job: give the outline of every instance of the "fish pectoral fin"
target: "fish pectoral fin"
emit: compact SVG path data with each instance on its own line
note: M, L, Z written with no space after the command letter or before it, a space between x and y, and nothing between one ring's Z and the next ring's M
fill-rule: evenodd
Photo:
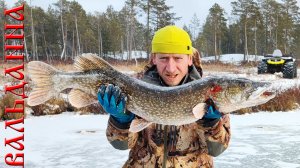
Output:
M87 106L98 102L97 99L97 97L82 91L83 90L77 89L72 89L69 94L68 97L69 101L73 107L79 108Z
M199 119L203 119L202 118L204 115L206 111L206 103L200 103L196 105L193 109L193 111L192 111L195 117L195 118Z
M131 122L130 126L129 131L134 133L139 132L146 128L147 127L153 123L151 122L150 122L144 119L135 119Z

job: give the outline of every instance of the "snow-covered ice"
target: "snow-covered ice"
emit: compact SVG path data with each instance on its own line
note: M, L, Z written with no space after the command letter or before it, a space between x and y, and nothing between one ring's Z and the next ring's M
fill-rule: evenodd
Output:
M249 168L258 167L287 168L300 167L300 147L299 149L300 141L300 125L299 120L300 114L300 110L296 111L290 112L276 112L272 113L262 112L253 114L234 116L236 115L231 115L232 136L232 140L228 149L219 157L215 158L216 163L216 167L228 168L237 167Z
M122 151L114 149L107 141L105 133L108 117L107 115L79 115L67 112L59 115L51 116L31 117L25 120L25 159L26 167L31 168L81 168L91 167L104 168L108 167L113 168L119 168L126 161L128 154L128 150ZM300 115L300 110L289 112L279 112L273 113L265 112L243 115L231 115L231 119L232 137L229 148L222 154L214 159L216 168L259 168L263 167L286 168L300 168L300 125L299 121ZM0 139L12 137L15 133L8 129L4 131L4 123L0 122ZM3 164L3 152L7 153L8 146L5 151L1 148L0 167L5 167Z

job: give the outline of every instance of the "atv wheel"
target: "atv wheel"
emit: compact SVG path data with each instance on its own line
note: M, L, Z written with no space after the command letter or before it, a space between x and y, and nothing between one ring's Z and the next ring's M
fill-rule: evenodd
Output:
M258 64L258 74L261 74L269 72L268 71L268 66L266 62L262 61Z
M297 75L295 71L295 63L293 62L288 62L284 64L283 67L282 71L283 75L283 78L287 78L291 79L295 77L295 75Z

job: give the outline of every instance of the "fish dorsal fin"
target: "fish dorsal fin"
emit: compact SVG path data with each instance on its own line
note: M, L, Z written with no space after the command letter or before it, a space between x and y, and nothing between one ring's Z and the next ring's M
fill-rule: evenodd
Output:
M82 71L95 70L100 70L98 69L107 70L113 70L114 68L107 62L95 54L89 53L85 54L81 54L83 55L76 57L75 64L74 62L74 67L78 70Z
M129 130L129 131L134 133L139 132L146 128L147 127L153 123L148 121L147 121L144 119L134 119L131 123Z
M97 103L97 97L94 96L84 92L82 90L78 89L72 89L69 94L68 97L69 101L73 107L79 108L87 106L92 104Z

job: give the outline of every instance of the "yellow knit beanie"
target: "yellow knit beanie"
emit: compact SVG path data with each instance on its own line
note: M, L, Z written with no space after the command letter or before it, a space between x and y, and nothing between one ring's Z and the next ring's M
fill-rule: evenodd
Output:
M192 43L189 36L187 32L180 28L176 26L167 26L162 28L155 32L155 34L152 40L152 53L159 53L188 54L192 54Z

